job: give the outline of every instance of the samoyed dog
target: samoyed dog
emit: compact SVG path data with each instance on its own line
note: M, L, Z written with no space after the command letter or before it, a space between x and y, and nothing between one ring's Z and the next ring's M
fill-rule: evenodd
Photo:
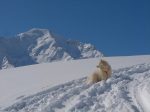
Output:
M94 71L92 75L87 78L87 84L91 84L96 83L102 80L107 80L111 75L112 71L111 67L108 62L104 60L100 60L99 64L97 65L97 69Z

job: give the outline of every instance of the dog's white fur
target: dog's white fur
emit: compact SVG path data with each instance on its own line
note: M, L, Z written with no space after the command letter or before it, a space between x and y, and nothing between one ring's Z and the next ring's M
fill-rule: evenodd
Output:
M103 60L102 59L99 63L98 67L97 65L97 70L93 72L93 74L87 78L87 83L90 84L96 83L102 80L106 80L110 77L112 72L111 67L107 61Z

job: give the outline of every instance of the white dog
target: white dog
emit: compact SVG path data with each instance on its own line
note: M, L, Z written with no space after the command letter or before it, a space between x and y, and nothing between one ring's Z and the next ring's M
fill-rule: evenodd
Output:
M102 80L106 80L110 77L112 72L111 67L108 63L107 61L103 60L102 59L99 63L98 67L97 65L97 70L90 76L87 78L87 83L90 84L96 83Z

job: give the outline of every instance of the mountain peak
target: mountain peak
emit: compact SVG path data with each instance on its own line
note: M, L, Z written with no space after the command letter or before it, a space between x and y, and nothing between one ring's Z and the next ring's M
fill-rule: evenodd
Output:
M16 38L6 39L4 37L3 41L0 41L0 51L0 55L3 54L3 55L0 59L0 63L4 62L2 61L3 57L7 56L11 61L11 64L15 67L21 66L34 64L41 63L57 61L64 60L64 61L68 60L86 58L90 58L99 57L103 56L102 53L97 50L96 50L94 46L88 43L83 43L78 41L68 40L67 40L63 38L59 38L51 33L48 29L46 29L34 28L26 32L18 34ZM6 62L9 63L9 60Z
M31 29L23 33L20 34L22 34L26 33L31 34L44 34L49 33L49 30L47 29L34 28Z
M52 32L51 34L50 31L47 29L33 28L28 31L23 33L18 34L17 36L21 38L19 39L28 38L36 39L41 38L55 38L52 36Z

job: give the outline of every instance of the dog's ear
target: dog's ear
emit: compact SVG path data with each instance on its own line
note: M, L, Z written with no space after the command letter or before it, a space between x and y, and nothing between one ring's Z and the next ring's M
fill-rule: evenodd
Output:
M101 59L100 62L101 63L105 62L105 60Z
M99 68L100 68L100 66L102 59L101 59L96 67Z
M101 66L98 65L95 67L99 68Z

